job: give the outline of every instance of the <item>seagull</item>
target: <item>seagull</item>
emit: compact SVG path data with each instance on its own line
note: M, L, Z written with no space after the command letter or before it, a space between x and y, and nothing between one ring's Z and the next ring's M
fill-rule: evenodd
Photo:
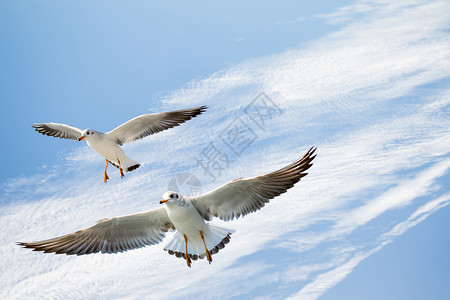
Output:
M315 150L314 146L301 158L279 170L268 174L251 178L244 178L236 179L225 184L216 189L196 197L185 196L173 191L168 191L163 194L160 204L165 204L158 208L140 213L104 219L92 226L63 236L42 241L27 243L18 241L18 245L47 253L74 255L82 255L96 253L116 253L160 243L168 230L175 230L175 233L163 249L170 254L186 260L187 266L191 268L192 260L207 258L208 262L212 263L212 255L217 254L230 240L233 230L206 223L214 217L229 221L259 210L273 198L285 192L306 175L305 171L311 168Z
M45 135L56 137L76 140L80 141L85 140L89 147L105 158L106 166L104 172L104 183L109 179L107 173L108 163L118 168L122 179L124 176L123 171L130 172L138 168L140 164L125 155L121 147L125 143L134 141L179 125L184 122L201 114L207 109L207 106L200 107L153 114L146 114L136 117L121 125L109 132L105 133L90 129L83 130L69 125L56 123L34 123L32 126L36 131Z

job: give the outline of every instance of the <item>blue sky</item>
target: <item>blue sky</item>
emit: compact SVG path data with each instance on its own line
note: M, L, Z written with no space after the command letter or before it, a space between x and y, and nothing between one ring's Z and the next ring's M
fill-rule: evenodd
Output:
M16 298L26 295L72 298L176 298L341 299L448 299L449 261L449 231L450 133L449 44L450 12L448 1L315 1L313 5L294 1L266 3L152 2L1 1L0 6L0 64L3 139L1 151L5 171L1 173L0 229L3 243L0 252L5 259L0 263L3 298ZM196 262L190 271L183 262L162 251L163 244L118 255L93 255L82 257L46 255L21 249L13 242L39 240L65 234L91 225L98 219L155 208L173 176L185 171L197 176L204 192L234 178L255 176L277 169L299 157L314 144L319 149L315 164L302 182L258 212L224 225L237 230L227 247L214 257L214 263ZM32 130L32 122L59 122L107 131L139 114L208 105L207 113L177 128L125 146L127 154L144 165L121 180L111 168L109 184L103 184L103 159L82 143L45 137ZM226 142L224 133L237 122L244 124L251 142L237 154ZM213 146L230 161L220 172L202 169L196 162ZM277 112L260 124L247 113L257 104L266 103Z
M285 4L248 2L244 4L238 1L219 4L206 1L190 4L180 1L168 3L164 1L133 1L125 5L120 2L92 1L87 2L71 1L2 1L1 8L2 82L2 97L10 109L2 112L2 125L7 126L11 112L21 125L13 132L8 130L6 138L11 139L17 134L26 136L19 148L3 150L12 166L8 173L0 175L4 179L32 172L36 167L53 163L55 155L70 149L70 144L57 141L44 141L38 151L20 151L31 139L40 144L42 140L30 130L31 123L52 121L66 123L81 127L88 126L106 131L137 115L151 111L157 112L170 107L164 107L160 100L170 91L184 86L194 79L199 79L244 60L277 53L297 46L332 28L322 20L312 17L331 4L321 0L314 5L296 5L294 0ZM306 17L308 25L300 25L296 19ZM330 11L337 6L337 2L325 11ZM132 101L133 105L123 105Z

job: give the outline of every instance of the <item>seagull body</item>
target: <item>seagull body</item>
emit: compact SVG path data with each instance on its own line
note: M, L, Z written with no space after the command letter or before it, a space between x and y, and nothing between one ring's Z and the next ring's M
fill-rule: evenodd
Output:
M100 132L88 129L83 132L81 138L86 141L89 147L105 158L106 164L104 179L105 183L109 178L106 172L107 167L109 162L110 163L120 169L121 177L123 177L122 171L129 172L134 170L138 168L140 164L132 159L126 156L124 152L117 142L113 139L112 139L110 135Z
M203 112L207 109L206 105L201 107L154 114L148 114L139 116L121 125L109 132L105 133L90 129L83 130L69 125L57 123L34 123L32 127L37 131L45 135L62 138L78 140L78 141L85 140L88 146L105 158L106 165L104 173L104 181L106 182L109 178L107 174L107 169L109 162L119 169L122 178L124 177L123 171L128 172L135 170L141 165L139 163L126 156L121 147L124 143L131 142L179 125Z
M191 263L191 259L195 260L199 257L202 258L207 257L209 263L212 262L211 254L216 254L230 239L230 235L235 231L228 229L212 225L206 223L204 218L194 206L190 197L185 197L174 192L169 191L164 194L160 203L166 203L165 207L168 217L178 232L173 237L166 245L164 249L173 255L174 254L178 257L184 256L190 268Z
M228 221L258 210L275 197L285 192L306 175L305 171L311 167L316 148L311 148L304 156L284 168L268 174L251 178L237 179L229 182L216 189L196 197L184 196L172 191L164 193L160 202L164 206L145 212L124 216L105 219L92 226L64 236L38 242L27 243L19 242L21 246L48 253L75 255L81 255L95 253L115 253L160 243L164 237L166 232L171 229L176 231L171 239L164 248L169 254L184 258L190 268L192 260L207 258L208 262L212 262L212 255L217 253L230 241L231 235L234 231L207 223L215 217Z

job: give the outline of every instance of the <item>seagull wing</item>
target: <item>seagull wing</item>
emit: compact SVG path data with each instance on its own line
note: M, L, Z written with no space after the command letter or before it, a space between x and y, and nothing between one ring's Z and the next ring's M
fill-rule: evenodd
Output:
M34 123L32 126L36 131L45 135L62 138L77 140L81 137L83 130L80 129L69 125L56 123Z
M116 141L119 145L139 139L165 130L179 125L203 112L207 109L206 105L196 108L179 110L175 111L152 114L141 115L119 126L113 130L107 133L108 137Z
M308 174L303 172L307 170L312 166L312 161L315 157L314 153L317 148L311 148L302 158L279 170L268 174L251 178L239 179L231 181L216 189L197 197L191 199L193 204L199 212L206 220L210 220L214 216L226 221L243 216L260 209L273 198L285 192L302 178Z
M81 255L101 252L104 253L115 253L157 244L164 238L166 232L174 227L169 218L164 207L140 213L118 217L108 218L100 221L96 224L92 226L67 235L43 241L28 243L20 242L18 244L26 248L32 248L36 251L42 251L45 253L51 253L73 255Z

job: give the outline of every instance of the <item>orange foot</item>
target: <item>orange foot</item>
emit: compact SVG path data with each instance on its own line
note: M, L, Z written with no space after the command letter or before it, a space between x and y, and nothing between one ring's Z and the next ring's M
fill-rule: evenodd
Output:
M107 174L108 161L109 160L105 159L106 163L106 165L104 173L104 182L106 183L109 178Z
M118 160L120 175L122 179L124 176L124 174L121 167L120 161L121 160L117 159Z
M191 268L191 260L188 253L188 249L187 245L188 241L186 235L184 235L185 243L186 247L186 251L185 256L188 267Z
M212 257L208 249L207 248L204 238L203 232L201 231L200 230L200 234L204 244L206 252L207 259L209 263L210 265L212 261Z

